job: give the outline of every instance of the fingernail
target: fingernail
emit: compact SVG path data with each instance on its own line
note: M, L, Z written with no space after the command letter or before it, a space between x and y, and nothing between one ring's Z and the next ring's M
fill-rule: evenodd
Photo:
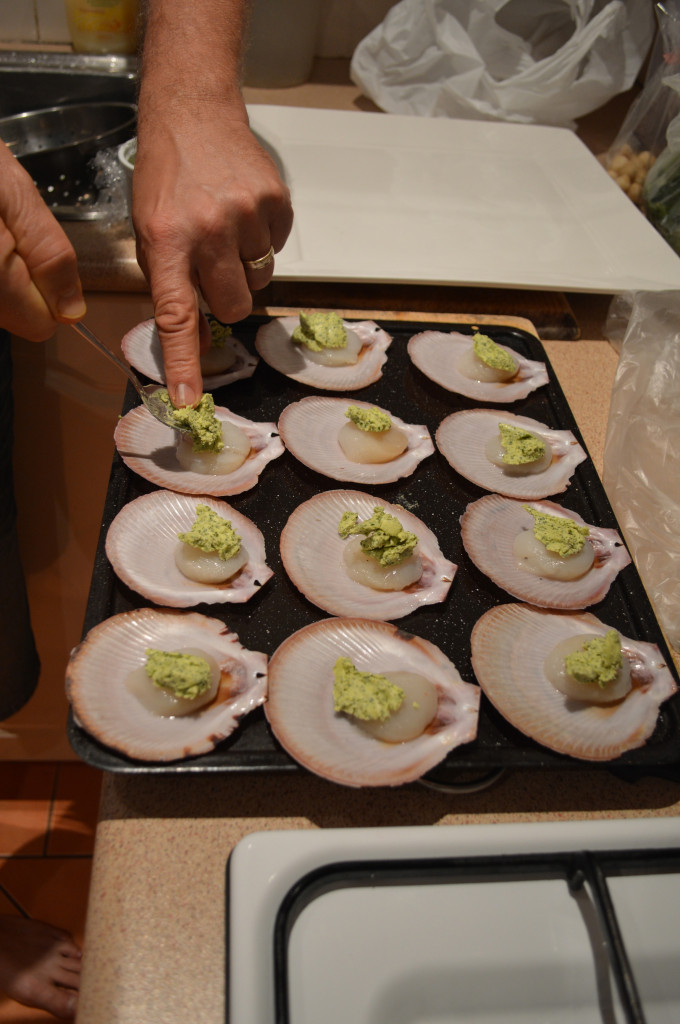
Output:
M82 318L86 312L86 305L80 292L76 291L60 296L57 306L58 312L61 317L70 320L77 320Z
M192 406L197 402L198 398L193 389L187 384L182 382L178 384L175 390L175 399L174 404L176 408L188 406Z

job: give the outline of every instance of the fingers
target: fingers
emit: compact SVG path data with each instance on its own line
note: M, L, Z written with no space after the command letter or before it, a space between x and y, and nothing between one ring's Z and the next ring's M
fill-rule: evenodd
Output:
M272 277L274 262L255 268L246 267L243 261L263 257L272 245L277 252L285 243L293 218L289 192L280 179L274 163L256 141L246 123L211 118L209 133L192 121L169 124L158 117L140 120L137 157L133 181L133 210L139 261L151 288L170 396L175 403L194 404L200 396L202 387L198 355L208 336L199 316L199 296L220 321L231 324L244 318L252 311L252 292L265 286Z
M0 146L0 175L4 183L0 195L0 324L14 333L35 341L45 340L53 333L58 321L79 319L86 313L75 253L65 234L42 200L30 177L4 146Z
M199 360L199 348L200 320L205 323L204 333L208 326L199 311L196 291L191 286L188 265L178 266L170 271L161 256L160 260L151 262L150 283L154 298L155 318L163 354L166 382L171 400L176 407L196 405L204 391Z

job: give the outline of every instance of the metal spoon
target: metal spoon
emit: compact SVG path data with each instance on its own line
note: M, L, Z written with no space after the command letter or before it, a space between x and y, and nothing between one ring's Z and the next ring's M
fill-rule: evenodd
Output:
M113 353L108 347L104 345L90 329L83 322L70 322L70 326L97 349L111 360L130 380L147 410L158 420L165 425L183 432L190 433L188 428L178 425L172 415L172 406L160 397L161 392L167 393L167 388L161 385L142 385L134 372Z

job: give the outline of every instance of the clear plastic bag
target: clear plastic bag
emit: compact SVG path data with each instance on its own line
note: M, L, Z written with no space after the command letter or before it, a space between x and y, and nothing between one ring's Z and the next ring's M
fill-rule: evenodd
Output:
M680 0L666 0L655 4L659 32L643 90L630 107L618 133L602 161L609 174L637 205L643 206L643 189L657 158L667 145L667 131L671 122L680 112L680 95L673 85L673 80L677 78L676 55L680 53Z
M604 455L604 484L630 551L669 643L680 651L680 291L624 293L612 301L605 333L621 353L612 395Z
M401 0L356 48L351 65L352 80L383 109L391 113L533 123L574 128L574 119L595 109L632 85L652 42L655 16L647 0L490 0Z

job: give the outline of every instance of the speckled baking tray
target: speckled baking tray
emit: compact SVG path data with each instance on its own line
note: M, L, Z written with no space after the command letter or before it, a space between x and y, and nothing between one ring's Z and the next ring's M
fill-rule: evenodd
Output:
M453 661L464 680L474 681L470 655L470 636L473 625L487 608L513 600L479 571L469 560L461 542L459 519L468 503L487 493L458 475L437 450L407 479L370 489L375 496L410 508L436 533L444 555L460 567L444 603L425 607L397 621L400 628L434 642ZM266 468L254 490L227 499L232 506L255 522L264 534L268 561L275 575L252 600L242 605L200 605L197 610L224 620L245 646L272 655L282 641L301 627L327 616L302 596L283 570L279 549L279 535L292 510L315 493L344 486L307 468L287 451ZM453 785L471 773L482 775L506 768L600 768L616 770L634 777L641 773L680 774L680 693L662 706L655 732L643 747L603 764L577 760L546 749L517 731L482 697L477 740L452 751L426 778L434 785ZM75 753L94 767L111 772L136 773L303 771L275 741L261 708L245 717L236 732L208 754L178 762L152 763L130 759L98 743L69 717L68 736ZM431 323L381 320L377 321L393 338L381 379L353 395L382 406L408 422L426 423L433 437L440 422L451 412L478 407L482 404L451 393L426 378L408 359L407 341L414 334L434 327ZM106 617L150 604L117 579L104 553L106 529L125 503L156 488L129 470L116 453L113 462L84 626L84 634ZM546 361L550 383L510 406L496 406L561 429L570 429L583 442L570 409L538 338L518 328L484 325L485 332L529 358ZM289 379L260 362L252 378L215 391L215 402L256 421L277 421L286 405L316 392ZM604 600L588 610L629 637L657 642L674 672L659 626L635 567L631 564L620 573ZM590 458L578 466L567 492L558 497L590 523L616 528L616 519ZM255 332L268 318L253 316L238 326L237 336L253 351ZM471 325L450 323L435 328L472 333ZM129 386L123 412L137 404L137 396Z

